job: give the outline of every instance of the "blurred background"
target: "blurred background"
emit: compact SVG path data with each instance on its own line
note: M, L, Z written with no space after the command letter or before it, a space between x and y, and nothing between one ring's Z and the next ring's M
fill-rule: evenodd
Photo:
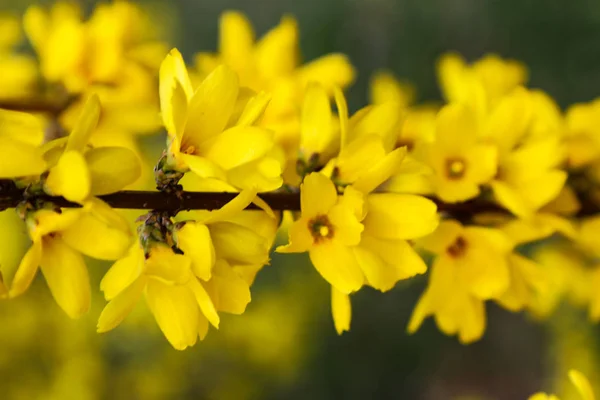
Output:
M336 336L330 313L329 287L303 256L282 258L274 253L272 263L261 271L253 288L253 299L244 316L224 316L219 332L212 330L203 342L181 353L170 347L143 305L116 330L99 336L95 332L96 319L104 303L98 291L89 315L78 321L69 320L54 303L43 281L38 279L33 290L19 299L0 303L0 399L388 399L524 399L540 389L562 391L567 369L597 370L599 328L587 324L585 312L563 304L544 325L523 314L512 314L493 306L488 307L488 328L483 340L466 347L453 338L444 337L430 320L412 337L405 333L409 317L426 280L414 279L384 294L366 288L352 298L353 318L351 331ZM385 67L416 86L419 101L441 100L435 75L435 60L445 51L456 50L472 61L490 52L523 61L530 69L530 87L545 89L563 107L576 102L593 100L600 92L600 1L594 0L260 0L168 0L141 2L154 12L171 41L189 61L196 52L216 50L219 14L228 9L242 10L254 24L258 36L275 26L283 14L295 15L299 23L304 61L332 52L345 52L358 70L358 79L349 92L350 108L356 110L367 102L368 82L372 72ZM0 229L0 237L11 251L2 260L21 257L27 245L24 230ZM0 0L0 10L21 14L30 0ZM89 261L96 288L108 265ZM18 221L11 210L3 212L3 224ZM147 148L159 152L150 137ZM81 1L90 10L95 2Z

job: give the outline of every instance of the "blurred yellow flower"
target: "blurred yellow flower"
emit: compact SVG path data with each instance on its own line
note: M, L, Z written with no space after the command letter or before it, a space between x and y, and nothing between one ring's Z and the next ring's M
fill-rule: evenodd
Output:
M413 311L407 330L412 333L418 329L426 317L433 315L439 328L447 335L457 334L461 343L470 343L480 338L485 330L485 312L484 301L500 297L510 285L510 273L508 264L506 259L511 250L510 243L501 231L495 229L472 226L465 227L452 219L441 222L436 232L418 241L422 247L436 255L430 274L428 287Z
M435 141L431 143L421 143L416 146L414 155L417 159L423 161L433 169L435 175L431 177L435 193L443 201L452 203L464 201L478 196L480 192L480 186L489 183L497 173L497 159L498 153L496 147L480 138L477 122L472 112L465 106L458 104L451 104L444 107L439 111L436 122L436 132Z
M59 213L53 210L44 209L27 213L26 218L29 234L33 244L22 260L12 280L9 293L10 297L18 296L27 290L40 267L54 298L60 307L72 318L78 318L88 310L90 305L90 287L88 273L81 253L98 259L113 260L123 256L132 241L128 223L105 204L98 200L93 200L86 203L83 208L66 210Z
M576 389L580 396L581 400L595 400L595 396L589 381L582 373L576 370L571 369L568 374L570 380L573 385ZM533 395L529 397L529 400L560 400L557 396L545 394L540 392Z

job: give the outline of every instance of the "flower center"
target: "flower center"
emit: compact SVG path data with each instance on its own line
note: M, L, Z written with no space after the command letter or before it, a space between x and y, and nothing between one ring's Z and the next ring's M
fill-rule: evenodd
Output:
M465 173L466 169L466 164L464 160L459 158L455 158L446 160L446 171L448 179L459 179L463 177Z
M312 219L308 223L308 228L312 235L315 242L318 243L324 240L333 238L334 234L334 229L326 215L320 215Z
M184 147L183 153L190 155L195 154L196 149L195 146L191 145Z
M451 245L447 248L447 252L451 257L456 258L460 257L464 255L467 249L468 244L464 237L460 236L459 236L452 245Z

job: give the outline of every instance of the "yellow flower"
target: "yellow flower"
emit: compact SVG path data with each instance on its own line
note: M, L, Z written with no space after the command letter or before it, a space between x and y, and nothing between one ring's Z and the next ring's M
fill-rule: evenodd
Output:
M14 53L13 48L17 46L22 40L22 34L20 24L18 19L9 15L0 15L0 98L4 98L23 97L30 94L35 88L37 73L35 62L31 57L24 55Z
M80 8L72 3L57 2L48 12L39 6L32 6L27 9L24 18L24 28L40 60L41 72L45 79L51 82L63 83L69 92L77 93L86 90L91 84L112 83L119 79L123 70L127 70L126 66L131 63L142 67L157 68L160 59L166 52L166 47L160 42L151 40L147 28L143 28L143 13L135 6L129 3L120 1L112 4L98 6L89 21L83 21Z
M491 181L496 174L497 162L497 151L494 145L482 141L479 137L478 126L473 114L467 107L459 104L451 104L442 108L438 114L436 122L436 134L435 141L431 143L421 143L416 146L414 155L417 159L424 162L433 169L432 183L436 194L440 199L446 202L458 202L467 200L478 196L480 192L480 186Z
M44 158L42 150L39 148L43 139L43 129L40 120L29 114L13 111L0 110L0 178L15 178L33 176L37 176L47 170L47 164Z
M326 168L336 183L342 185L349 185L363 193L370 193L386 182L391 176L399 171L405 158L406 152L406 147L396 148L396 139L397 131L400 121L400 116L397 110L398 104L391 102L369 106L358 111L348 120L346 101L343 94L340 90L335 90L335 99L339 112L341 144L339 154Z
M273 132L252 125L260 117L268 102L268 97L261 93L248 100L240 115L234 112L240 91L237 75L230 68L223 66L217 68L194 90L190 81L187 70L180 53L173 49L163 62L160 72L160 93L162 117L171 142L169 149L176 169L183 170L188 169L201 177L218 179L238 189L256 189L260 191L274 190L281 186L281 158L273 139Z
M62 196L71 201L82 203L90 196L106 194L115 192L136 181L140 175L140 164L136 155L130 149L119 147L103 147L88 149L88 143L89 139L97 125L101 111L98 97L93 95L88 100L74 129L66 140L58 139L45 145L45 157L50 167L48 174L44 182L44 190L49 194Z
M591 164L597 164L600 159L600 124L598 123L600 110L600 99L597 99L592 102L588 103L575 104L568 108L565 118L566 129L565 130L565 139L568 155L569 166L573 168L579 168L587 166Z
M588 379L582 373L577 370L571 369L568 374L570 380L573 385L576 389L580 396L581 400L595 400L595 396L591 385ZM553 395L549 395L545 393L539 392L529 397L529 400L560 400L557 396Z
M459 55L455 53L449 53L441 57L437 66L438 76L443 93L449 102L455 102L469 105L479 118L483 116L505 95L509 93L518 86L526 83L528 74L525 66L516 61L502 59L496 55L490 54L470 65Z
M171 233L165 238L166 242L154 242L155 237L144 234L140 237L145 248L137 241L131 248L127 256L117 261L102 280L101 289L109 302L102 313L98 323L98 332L105 332L117 327L131 311L144 292L149 306L168 341L177 349L184 349L195 344L198 337L202 340L208 332L208 322L218 328L219 320L218 311L241 315L250 301L250 286L257 271L268 261L270 248L275 235L276 221L262 211L240 211L251 202L254 195L244 192L217 211L198 211L190 214L198 217L197 221L187 220L175 223Z
M309 252L310 258L317 271L335 288L343 293L350 293L362 288L365 278L351 246L356 246L360 241L361 232L364 228L360 221L362 214L363 200L362 195L351 187L346 188L344 196L338 196L335 186L327 177L319 173L311 173L305 178L301 188L301 205L302 213L301 218L294 222L289 232L289 245L277 247L278 252L286 253Z
M439 328L447 335L457 334L461 343L468 343L480 339L485 329L485 314L484 301L501 296L509 288L510 274L506 259L511 250L510 243L500 230L473 226L464 227L459 223L452 220L442 221L434 233L419 242L423 247L436 255L430 274L428 286L415 308L408 327L410 333L415 332L427 316L433 315Z
M196 65L201 77L205 77L218 66L222 64L229 66L238 74L241 86L248 87L257 92L265 91L271 94L273 98L260 125L274 129L277 135L276 140L288 151L298 143L299 128L296 108L301 104L306 86L310 82L317 82L328 88L333 86L346 87L354 80L355 72L347 57L341 54L329 54L300 66L297 22L290 16L284 16L279 25L269 31L260 40L255 40L255 34L250 23L242 13L229 11L222 14L220 22L218 54L201 53L196 56Z
M517 88L501 99L489 116L483 129L483 136L498 147L498 171L490 185L498 202L516 215L522 217L530 217L533 213L559 195L567 177L566 172L559 169L564 157L564 151L558 129L545 129L541 132L534 132L535 121L540 119L542 111L535 99L536 94L531 93L522 88Z
M40 267L54 298L60 307L72 318L76 318L88 311L90 304L90 289L88 273L81 253L98 259L113 260L122 256L130 246L131 236L128 223L105 204L98 200L86 202L83 208L64 210L60 212L44 209L33 212L26 217L30 237L34 243L22 260L12 281L9 293L12 298L27 290Z

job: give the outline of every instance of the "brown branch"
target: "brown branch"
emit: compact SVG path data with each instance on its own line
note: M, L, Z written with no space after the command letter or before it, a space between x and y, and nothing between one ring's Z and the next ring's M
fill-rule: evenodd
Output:
M35 98L0 98L0 109L34 113L46 113L55 116L59 115L77 100L80 97L77 95L73 95L71 96L57 96L54 98L45 98L41 97Z

